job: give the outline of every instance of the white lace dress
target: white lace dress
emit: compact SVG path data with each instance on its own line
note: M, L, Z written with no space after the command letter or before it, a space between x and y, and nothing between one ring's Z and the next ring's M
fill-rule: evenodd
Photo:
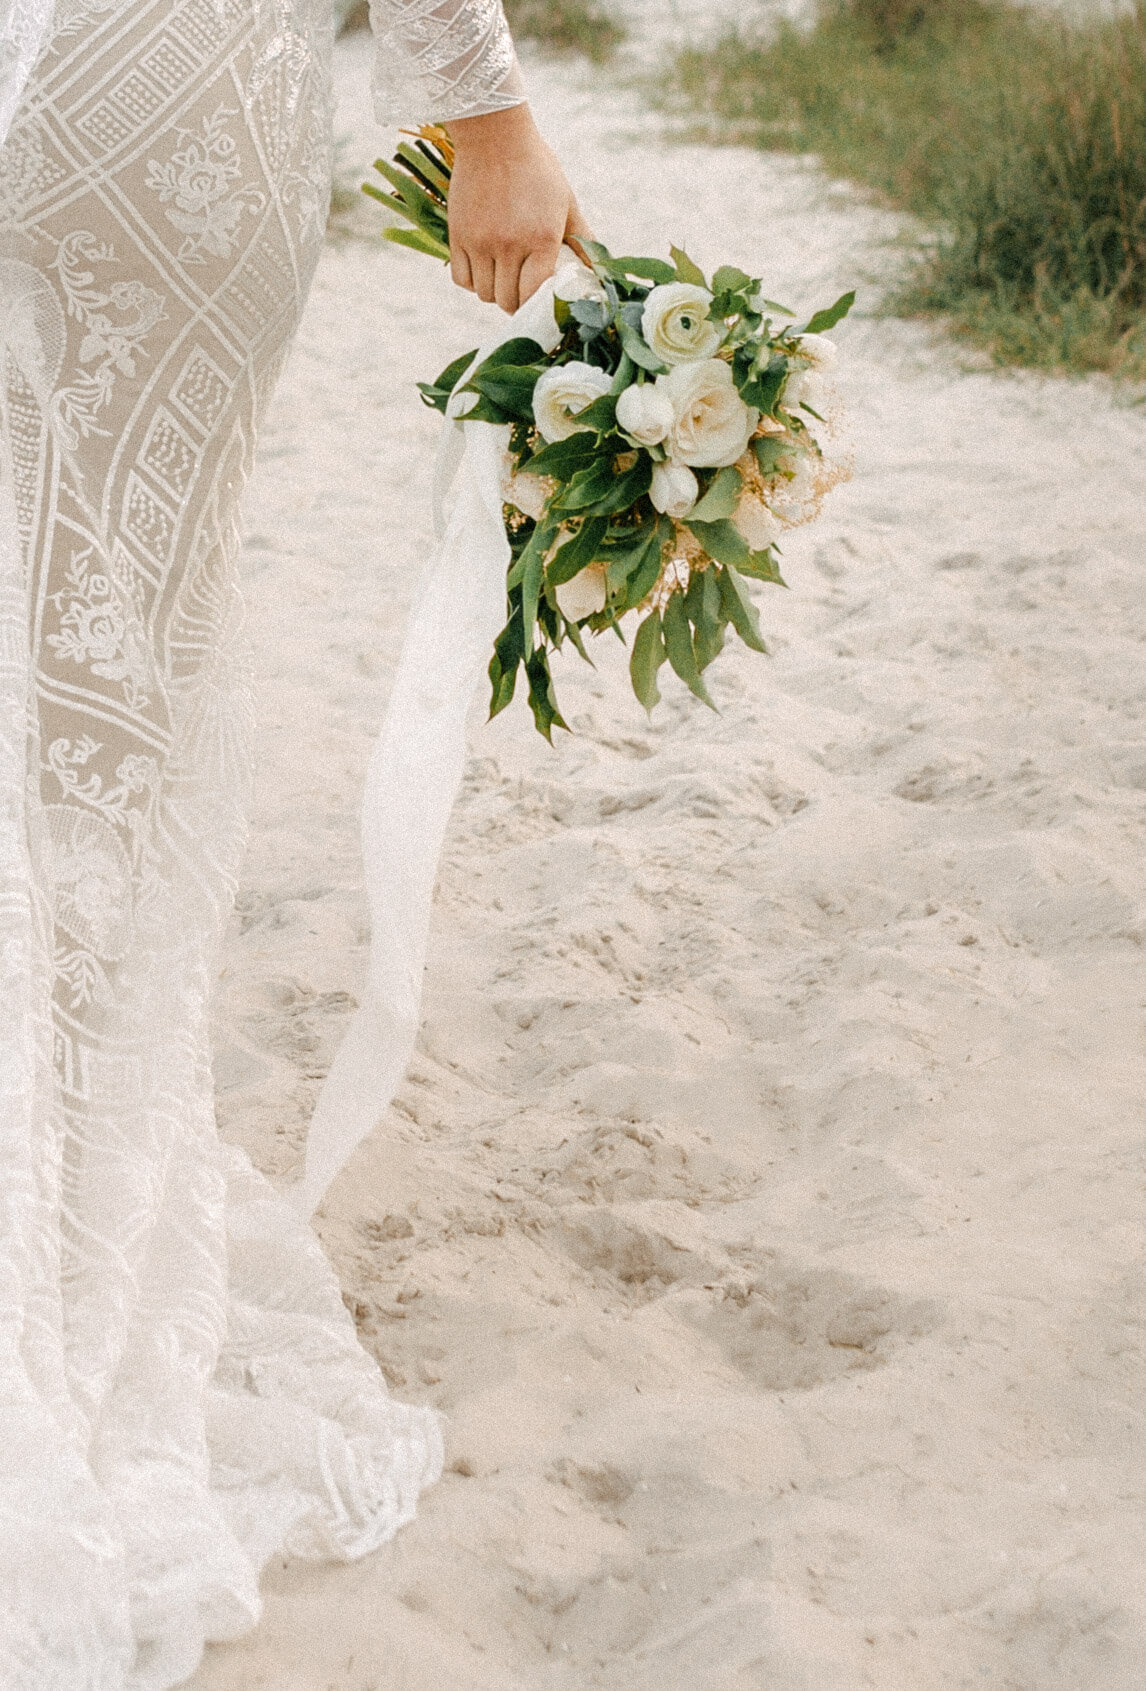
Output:
M259 1570L271 1554L356 1557L389 1539L441 1468L439 1427L431 1413L394 1403L358 1340L315 1237L215 1132L206 1019L214 962L242 853L250 710L237 634L236 510L261 416L292 339L323 237L330 173L330 0L56 0L0 0L0 187L0 1450L0 1683L6 1691L160 1691L190 1676L206 1640L235 1638L257 1622ZM373 0L387 114L445 118L502 108L521 97L499 0Z

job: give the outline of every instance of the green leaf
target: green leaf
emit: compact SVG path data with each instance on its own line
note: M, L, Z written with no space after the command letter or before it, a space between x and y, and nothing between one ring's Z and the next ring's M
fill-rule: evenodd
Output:
M616 428L616 398L611 394L605 394L575 414L579 431L590 430L598 434L612 434Z
M596 509L604 513L619 513L627 511L648 491L651 484L653 468L652 461L646 453L640 452L636 464L619 474L614 471L612 485L606 494L598 503Z
M521 592L522 596L522 635L524 651L527 659L534 649L534 636L544 568L544 550L531 544L522 558ZM539 532L535 529L534 540Z
M754 280L741 270L733 266L721 266L714 274L711 291L717 295L725 292L737 293L752 285Z
M552 744L552 727L568 728L560 714L554 693L547 655L540 647L526 661L526 672L529 683L529 702L537 729Z
M666 367L638 333L626 319L620 316L616 322L624 351L634 364L654 374L664 373Z
M786 587L771 549L766 549L762 551L750 553L747 560L736 566L739 570L740 574L751 578Z
M815 314L799 333L826 333L847 315L855 301L856 294L854 289L843 295L830 307Z
M450 259L449 247L418 228L408 230L396 227L388 227L382 231L384 239L446 262Z
M499 345L490 352L479 367L479 372L502 365L527 366L544 363L546 355L540 344L530 337L513 337Z
M494 642L494 651L488 670L491 686L490 720L511 702L514 695L517 671L524 655L521 640L521 623L519 608L515 607L508 622Z
M744 580L734 568L727 566L718 573L719 588L724 614L745 644L757 652L766 653L767 649L760 631L757 610L749 594Z
M670 249L675 266L675 276L678 281L706 288L708 285L703 273L682 249L672 245Z
M545 445L522 466L532 474L551 476L560 481L570 481L596 459L599 447L591 432L584 431Z
M667 657L660 614L652 612L640 625L635 638L630 659L630 674L634 693L649 714L661 698L657 682L658 671Z
M621 257L612 261L614 270L621 278L636 277L649 280L655 284L671 283L676 277L676 272L673 267L665 261L654 258L638 257Z
M596 505L608 496L616 480L611 455L598 451L586 467L577 471L558 501L559 508L566 512L580 511Z
M775 354L770 359L763 372L744 374L734 367L734 373L741 396L747 405L758 408L763 414L769 414L775 406L789 368L789 360L782 354Z
M756 302L757 307L760 312L771 310L784 317L792 318L796 315L791 309L780 303L769 299L760 298Z
M461 377L472 362L476 352L469 352L456 359L439 375L434 383L417 383L418 387L426 404L445 413L448 401Z
M781 469L784 459L791 456L793 449L790 441L783 437L771 436L760 436L752 442L754 452L762 474L767 477L774 475Z
M727 519L709 523L693 521L690 516L686 524L710 557L723 564L741 568L746 564L751 554L747 542L732 522Z
M597 559L608 527L608 517L600 516L587 518L576 535L559 548L547 567L546 575L550 585L557 586L574 578L584 567Z
M607 586L610 594L616 594L624 587L629 607L640 602L659 576L659 558L661 543L660 523L649 523L632 532L628 541L603 549L601 555L607 565ZM635 599L632 587L645 576L651 553L658 561L658 567L651 584Z
M685 612L695 629L693 644L698 670L702 672L718 656L724 645L724 629L728 620L723 613L720 591L715 570L711 568L701 572L694 572L684 599Z
M698 698L715 710L714 704L707 691L697 665L688 618L686 614L682 594L672 593L662 615L665 647L669 663L680 678Z
M689 521L711 522L731 517L737 506L742 486L742 479L739 471L734 466L721 469L705 493L689 514Z
M394 189L397 195L407 209L404 213L414 223L421 224L426 218L439 223L442 215L440 205L416 182L404 171L383 160L374 160L374 168Z
M432 196L440 197L443 204L447 200L450 186L450 177L431 156L422 149L403 143L396 148L395 163L401 162Z
M627 353L623 352L619 365L610 389L610 394L615 400L632 383L635 372L635 365Z
M511 416L531 420L533 393L541 372L538 366L521 367L505 364L490 367L488 359L470 378L463 391L474 391L485 396Z

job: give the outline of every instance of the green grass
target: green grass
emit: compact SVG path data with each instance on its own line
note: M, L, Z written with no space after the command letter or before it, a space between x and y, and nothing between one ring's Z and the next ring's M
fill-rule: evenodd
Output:
M851 178L919 218L934 232L893 304L903 311L942 313L1002 362L1146 378L1146 11L1074 25L986 0L836 0L808 31L785 25L766 46L728 37L706 51L688 51L677 60L676 83L697 111L765 147L817 153L831 172Z
M520 38L530 38L554 51L579 53L598 63L607 61L624 38L624 30L608 9L597 0L505 0L505 11L512 30Z
M597 63L606 62L624 38L624 30L600 0L505 0L505 12L517 38L534 40L554 51L581 53ZM368 0L358 0L346 10L342 30L367 28L369 24Z

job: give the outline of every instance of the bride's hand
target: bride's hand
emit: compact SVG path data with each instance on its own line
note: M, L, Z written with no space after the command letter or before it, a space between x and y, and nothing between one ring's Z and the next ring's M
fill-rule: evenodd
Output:
M449 201L451 269L455 283L512 314L554 271L563 240L574 245L590 233L556 156L540 137L527 104L496 113L453 121L447 126L456 151Z

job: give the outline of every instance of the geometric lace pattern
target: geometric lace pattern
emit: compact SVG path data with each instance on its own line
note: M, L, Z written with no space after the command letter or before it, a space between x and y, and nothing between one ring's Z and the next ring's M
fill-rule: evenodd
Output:
M241 861L250 777L250 706L236 577L239 502L262 416L290 345L324 237L331 174L331 0L58 0L52 33L18 102L0 158L0 1003L0 1681L7 1691L164 1691L192 1673L205 1641L236 1637L257 1621L259 1571L272 1554L354 1557L388 1540L441 1469L441 1434L434 1414L394 1402L363 1349L316 1238L215 1128L208 1028L211 983ZM419 117L466 115L515 102L515 64L499 6L490 0L375 0L388 89ZM10 0L0 12L0 88L26 82L35 0Z

